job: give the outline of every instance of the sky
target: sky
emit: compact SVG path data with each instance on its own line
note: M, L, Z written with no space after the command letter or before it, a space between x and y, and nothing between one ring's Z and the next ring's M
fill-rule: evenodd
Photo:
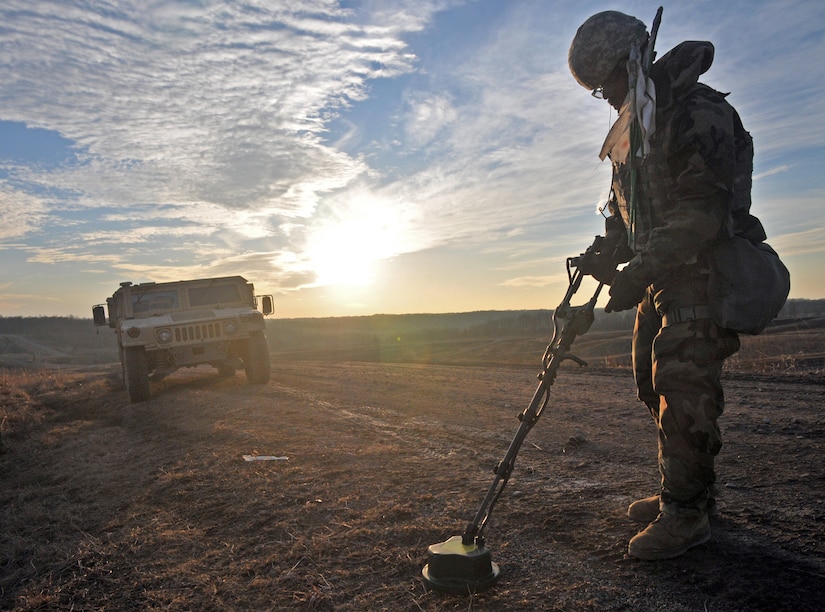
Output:
M665 7L656 45L659 56L683 40L711 40L717 49L714 63L701 81L729 94L755 144L753 208L792 275L791 298L825 298L821 267L825 246L825 4L819 0L696 0L675 2L512 0L2 0L0 16L0 316L91 316L91 306L103 302L124 282L158 282L240 274L255 284L256 293L275 295L276 315L283 318L555 308L567 289L566 258L582 252L604 228L598 209L608 195L611 168L597 156L616 112L574 82L567 66L567 51L578 26L596 11L621 10L650 24L659 5Z

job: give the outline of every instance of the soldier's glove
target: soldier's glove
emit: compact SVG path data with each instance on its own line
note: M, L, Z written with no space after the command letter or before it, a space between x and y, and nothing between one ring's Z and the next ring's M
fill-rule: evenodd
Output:
M616 267L618 265L612 255L605 253L598 253L588 252L582 257L578 267L581 272L586 275L590 275L600 282L609 285L612 283L617 272Z
M630 260L632 253L627 244L627 233L623 222L620 217L612 216L605 219L605 237L596 240L581 259L578 268L584 274L592 276L598 281L607 285L611 284L616 274L617 266Z
M609 294L610 298L605 308L605 313L618 312L630 309L636 306L643 298L645 293L646 287L640 287L627 277L626 271L620 271L615 274Z
M629 262L633 255L632 249L628 246L627 232L624 223L620 217L614 216L605 218L605 236L603 250L606 253L610 254L615 261L615 265Z

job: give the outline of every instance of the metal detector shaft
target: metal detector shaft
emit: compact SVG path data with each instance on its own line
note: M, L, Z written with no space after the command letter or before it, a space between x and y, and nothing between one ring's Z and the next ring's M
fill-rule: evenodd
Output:
M554 334L542 358L542 370L538 375L540 382L527 408L519 414L520 425L503 459L494 468L495 478L473 520L467 527L462 537L462 543L469 546L474 543L480 547L484 545L483 532L495 505L503 491L514 468L516 457L528 433L541 416L548 403L550 388L554 383L559 365L567 358L581 365L586 365L585 361L568 352L576 336L586 333L594 319L594 311L597 299L604 285L599 283L592 297L586 304L579 306L570 306L571 300L579 288L584 275L578 268L578 262L586 253L577 258L568 258L567 265L569 284L565 297L553 314ZM589 248L588 252L597 248L602 237L597 237L593 246Z

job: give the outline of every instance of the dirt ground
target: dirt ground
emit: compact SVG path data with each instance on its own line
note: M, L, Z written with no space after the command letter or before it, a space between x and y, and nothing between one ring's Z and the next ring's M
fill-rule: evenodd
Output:
M273 380L265 386L248 386L242 374L220 380L210 368L182 371L152 386L152 400L132 406L118 383L118 366L64 373L38 393L3 387L2 510L0 608L12 610L524 610L689 611L822 610L825 593L825 463L823 457L825 386L821 377L730 375L726 381L725 445L718 460L721 516L712 520L713 539L676 560L651 563L627 558L625 545L638 529L625 515L628 502L656 491L655 430L642 405L635 401L629 370L562 365L549 408L527 438L508 486L486 529L487 545L502 572L498 585L481 593L452 595L428 591L420 578L429 545L462 533L492 483L492 467L503 457L536 384L537 367L400 364L291 360L273 356ZM245 461L244 455L277 457L269 461Z

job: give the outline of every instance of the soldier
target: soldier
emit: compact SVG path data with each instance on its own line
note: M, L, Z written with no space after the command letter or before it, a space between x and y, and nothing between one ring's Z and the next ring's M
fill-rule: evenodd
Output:
M619 111L619 118L609 133L600 157L610 156L613 172L607 235L621 235L621 247L600 257L585 272L611 285L607 313L637 308L632 348L634 374L639 399L647 405L658 429L658 464L661 477L660 493L630 504L628 517L649 525L629 541L628 555L649 560L672 558L710 539L708 516L716 514L714 461L723 443L717 421L723 410L723 392L720 380L723 360L739 350L738 334L716 325L709 316L707 250L709 243L736 222L738 233L764 239L760 223L749 215L753 148L751 139L725 95L697 81L713 61L714 47L710 42L683 42L653 64L652 40L643 21L619 12L609 11L593 15L578 29L569 51L569 67L576 81ZM730 216L736 205L747 211L739 218ZM616 272L617 264L628 262L624 268Z

